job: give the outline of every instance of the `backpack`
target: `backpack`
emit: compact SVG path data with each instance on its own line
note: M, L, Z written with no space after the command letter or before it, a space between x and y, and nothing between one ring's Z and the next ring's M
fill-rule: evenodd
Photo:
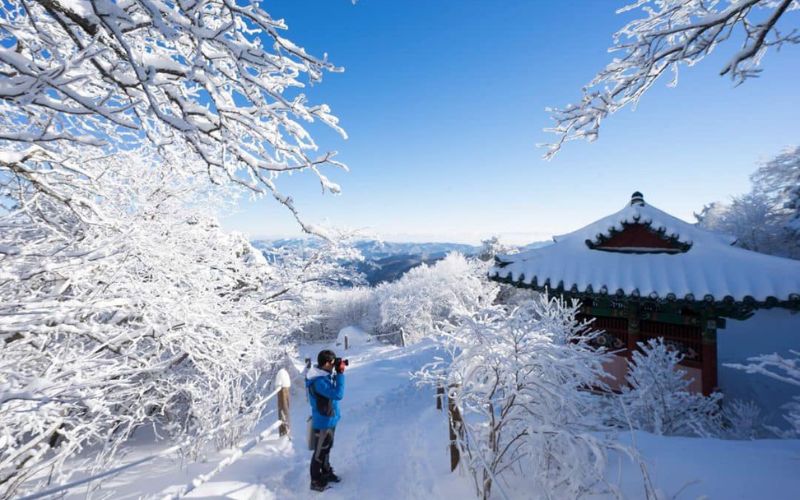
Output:
M313 382L309 387L309 393L314 396L314 400L316 401L317 409L322 416L330 417L334 415L334 411L332 401L317 392L314 387ZM307 439L308 449L313 452L316 448L316 443L312 421L312 416L307 417Z
M313 382L309 387L309 392L313 395L316 402L317 409L322 416L330 417L334 415L334 410L333 405L331 400L320 394L315 390Z

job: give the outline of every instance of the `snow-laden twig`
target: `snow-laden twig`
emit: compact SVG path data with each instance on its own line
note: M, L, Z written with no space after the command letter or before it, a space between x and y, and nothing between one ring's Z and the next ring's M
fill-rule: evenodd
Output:
M639 11L643 16L631 21L614 35L614 44L609 51L622 53L596 75L584 88L581 101L561 108L547 108L556 124L547 130L557 135L556 142L541 145L547 148L545 158L552 159L566 142L583 139L591 142L597 139L602 121L624 107L637 105L642 96L669 70L673 73L672 85L677 85L679 66L694 66L720 46L730 40L742 39L742 46L721 69L720 74L730 76L737 84L760 74L759 65L767 50L800 43L800 34L797 27L780 28L778 24L800 10L800 0L709 0L638 0L618 10L624 13Z
M106 174L92 181L104 191L103 210L110 223L97 223L79 218L68 206L31 191L19 208L0 215L0 247L14 250L0 254L0 421L0 496L26 493L69 480L68 460L88 447L96 446L91 473L115 467L122 444L137 428L150 423L177 441L192 435L195 446L229 446L252 427L257 417L256 404L274 368L292 348L288 338L309 320L310 293L325 287L343 274L331 255L320 254L311 259L287 251L280 262L270 262L241 235L222 232L214 213L233 192L208 186L207 176L189 174L185 168L164 169L164 161L180 167L183 159L152 151L139 150L98 160ZM233 424L212 435L209 430L230 419Z
M762 355L748 358L748 364L732 363L725 363L726 367L743 370L751 374L760 374L800 388L800 351L789 350L789 353L793 358L780 355L776 353ZM791 431L782 433L776 430L774 431L779 434L800 435L800 396L794 396L792 401L784 405L787 412L785 418L791 426Z

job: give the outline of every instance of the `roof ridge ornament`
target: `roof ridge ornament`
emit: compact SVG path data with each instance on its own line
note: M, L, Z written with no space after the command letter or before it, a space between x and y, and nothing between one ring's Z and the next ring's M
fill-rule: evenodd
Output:
M644 198L642 193L638 191L636 191L632 194L630 204L631 206L636 205L643 206L645 205Z

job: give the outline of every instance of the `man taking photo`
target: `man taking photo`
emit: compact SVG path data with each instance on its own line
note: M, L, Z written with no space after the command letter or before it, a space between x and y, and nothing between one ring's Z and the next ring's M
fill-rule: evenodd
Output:
M335 474L329 462L329 456L334 440L335 429L340 417L338 402L343 398L345 382L344 372L348 361L337 357L332 350L323 350L318 354L317 365L309 369L306 378L306 382L312 413L312 439L313 453L310 466L311 484L311 490L321 491L325 490L330 482L339 482L340 478Z

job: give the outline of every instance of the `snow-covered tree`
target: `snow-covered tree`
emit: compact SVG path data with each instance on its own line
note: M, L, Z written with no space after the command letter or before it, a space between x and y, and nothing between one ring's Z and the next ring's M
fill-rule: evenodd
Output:
M110 466L122 443L139 427L151 423L174 439L190 437L191 446L229 445L254 424L264 406L260 402L274 365L293 349L285 340L307 320L303 288L312 268L314 281L326 273L321 263L287 259L278 266L271 265L240 235L224 233L214 218L223 198L233 195L210 186L207 175L174 157L146 156L141 150L97 160L108 173L93 183L103 192L103 215L114 223L83 222L67 205L42 198L0 216L0 392L0 496L13 494L34 475L60 483L71 473L63 467L67 459L88 446L100 447L92 465L97 470ZM163 170L165 160L179 168Z
M546 130L556 134L558 138L555 143L547 144L546 158L552 158L567 141L582 139L592 141L597 138L602 120L626 106L634 106L664 73L671 72L673 76L672 85L677 85L679 67L696 65L720 45L733 45L739 41L740 46L720 69L720 74L729 76L737 84L760 73L759 65L769 48L779 49L784 46L800 43L797 14L800 4L799 0L637 0L619 9L618 13L636 12L642 14L614 34L611 52L621 53L584 87L581 102L561 108L549 109L556 125Z
M272 195L292 212L306 232L323 232L299 219L292 200L279 192L275 181L282 172L310 170L327 191L339 191L320 169L326 165L340 166L330 153L321 154L303 123L320 121L341 132L327 105L311 105L298 89L337 69L281 36L286 24L269 16L257 2L217 0L199 2L8 0L0 11L0 402L0 497L40 487L39 478L60 483L72 472L63 467L68 458L91 445L99 450L91 464L95 469L109 468L123 441L146 423L195 447L230 444L251 427L260 413L264 387L275 362L291 349L285 339L308 320L307 294L342 276L332 261L339 253L330 248L315 256L284 255L279 263L266 261L242 236L223 232L215 217L244 191Z
M639 344L640 350L634 351L631 359L628 363L627 386L623 387L620 397L613 397L612 407L619 407L618 411L611 411L620 425L627 426L661 435L716 435L719 429L719 416L721 396L718 392L708 397L689 391L691 379L687 377L687 372L679 367L682 356L658 338Z
M781 253L791 249L786 246L786 239L788 235L782 228L771 205L765 196L754 193L750 193L740 196L734 197L730 204L712 203L704 207L700 214L695 214L700 227L712 231L727 234L736 238L736 246L763 253Z
M800 233L800 146L787 148L775 157L763 163L755 173L751 176L754 192L765 197L770 203L784 226L796 233Z
M491 261L498 255L508 255L518 253L518 248L502 243L498 236L493 236L482 241L480 250L478 252L478 259L485 261Z
M800 197L800 148L789 148L777 156L763 163L751 177L752 185L751 191L743 195L734 197L728 205L717 202L707 205L696 217L700 226L706 229L731 235L736 238L736 245L759 252L793 258L800 258Z
M380 310L381 323L380 328L383 333L397 332L403 344L413 343L436 333L442 325L455 320L457 311L474 308L482 304L493 303L497 293L497 286L486 279L487 263L473 259L469 259L458 253L450 253L446 258L431 265L423 264L410 270L395 282L382 284L375 290Z
M316 322L309 326L309 335L314 336L319 331L319 336L330 338L337 335L342 328L349 326L357 326L367 332L377 332L380 325L380 308L377 295L374 289L367 287L360 286L358 287L329 290L319 298L318 307L315 312Z
M472 472L479 497L489 498L493 488L498 489L509 482L520 482L533 497L554 498L575 498L606 487L604 480L607 448L613 444L594 432L606 428L598 404L599 398L587 389L602 386L604 355L589 345L593 335L587 332L587 325L576 319L580 305L542 295L522 306L508 309L503 306L488 304L474 310L462 310L460 321L449 327L441 338L451 358L440 364L430 366L418 374L422 381L445 386L463 415L463 434L458 443L467 467Z
M748 359L748 364L725 364L725 366L743 370L751 374L760 374L800 388L800 351L790 351L791 357L785 357L776 353L757 356ZM800 436L800 396L795 396L792 401L784 406L787 411L786 419L791 427L789 435Z
M418 342L424 338L437 336L445 325L450 325L459 320L459 311L476 309L483 304L491 304L496 300L499 286L487 279L487 270L490 263L456 253L451 253L441 260L429 265L423 264L411 269L396 281L382 283L375 288L357 287L326 291L316 304L315 323L309 327L310 333L330 337L346 326L356 325L389 341L405 344Z
M195 158L215 183L232 182L260 193L271 194L298 216L291 198L279 193L275 181L280 173L309 169L317 176L324 190L340 190L320 169L326 165L345 167L333 159L334 153L316 154L317 146L302 122L322 121L344 135L327 105L310 105L304 93L289 90L320 81L325 71L339 71L329 61L312 56L281 34L286 28L285 22L272 18L256 1L215 0L199 2L169 1L163 2L95 0L79 2L58 0L8 0L0 11L0 152L0 183L7 184L13 178L48 196L76 205L86 201L66 198L64 187L83 181L89 188L101 172L86 169L79 158L102 155L146 143L178 150L176 154ZM320 231L297 218L307 232Z

